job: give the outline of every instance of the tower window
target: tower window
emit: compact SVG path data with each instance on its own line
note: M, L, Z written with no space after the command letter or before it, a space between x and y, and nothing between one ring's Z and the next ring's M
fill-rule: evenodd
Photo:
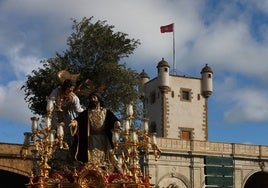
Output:
M192 97L191 94L192 96L191 90L189 89L181 88L180 95L182 101L191 101Z
M168 72L168 68L165 68L164 71L167 72Z
M190 99L189 94L189 92L187 91L182 91L182 96L183 100L189 100Z
M184 140L191 140L191 132L189 131L181 131L181 139Z
M151 104L155 103L156 99L156 93L155 92L151 92L150 95L150 104Z
M191 128L180 128L180 138L183 140L192 140L193 138L193 129Z
M211 74L208 74L208 78L211 78Z

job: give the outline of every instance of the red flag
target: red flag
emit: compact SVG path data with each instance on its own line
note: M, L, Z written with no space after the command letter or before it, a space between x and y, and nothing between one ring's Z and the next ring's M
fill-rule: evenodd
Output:
M163 26L160 27L161 34L162 33L169 32L173 32L174 28L174 23L171 24Z

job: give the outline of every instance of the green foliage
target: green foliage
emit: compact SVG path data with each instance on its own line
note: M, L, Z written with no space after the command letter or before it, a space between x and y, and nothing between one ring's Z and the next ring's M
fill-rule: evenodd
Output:
M79 81L83 81L87 79L91 80L97 88L101 83L107 86L106 90L102 93L106 106L115 112L123 112L125 103L126 104L132 101L136 102L138 99L137 87L138 81L138 73L134 70L126 68L126 64L120 64L120 59L128 57L132 54L139 44L139 40L129 39L127 34L113 31L114 26L106 24L106 21L98 21L93 23L93 17L90 18L83 18L81 22L73 21L73 32L67 40L67 45L70 47L62 54L56 53L55 57L44 60L40 62L43 67L32 71L32 75L28 75L26 83L21 87L25 92L25 99L33 113L41 115L46 112L46 98L50 93L58 84L55 78L56 73L61 70L66 70L73 74L80 73ZM86 98L80 97L81 103L86 104Z

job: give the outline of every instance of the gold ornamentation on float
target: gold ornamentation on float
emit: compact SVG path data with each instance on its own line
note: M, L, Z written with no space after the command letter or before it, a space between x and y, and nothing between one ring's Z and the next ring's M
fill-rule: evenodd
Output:
M68 150L69 148L67 143L63 141L64 134L63 129L64 123L59 123L57 126L57 131L51 129L51 121L54 103L54 97L52 97L47 99L47 113L40 124L38 124L39 117L31 117L32 125L32 132L28 132L24 133L25 137L23 146L20 152L22 157L26 158L28 154L28 150L31 149L33 161L34 162L33 167L34 175L38 176L38 181L41 182L45 179L48 178L51 168L48 164L49 159L53 157L57 148L65 150ZM54 137L57 132L57 138Z

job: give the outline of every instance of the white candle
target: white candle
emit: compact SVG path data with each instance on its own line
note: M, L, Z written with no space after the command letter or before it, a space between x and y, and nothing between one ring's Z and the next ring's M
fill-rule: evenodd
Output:
M38 126L37 123L37 122L39 118L35 117L33 117L31 118L32 122L32 132L35 132L36 131Z
M57 136L62 137L64 135L63 124L64 123L60 123L59 125L58 123L57 132Z
M132 139L131 137L132 141L136 142L138 140L137 135L134 129L131 135L132 137Z
M54 107L54 103L53 105L54 101L54 97L51 97L47 99L47 111L52 111Z
M51 118L50 117L46 117L45 121L47 128L50 128L51 126Z
M114 143L118 142L119 138L119 133L117 131L113 131L113 143Z
M125 130L128 131L130 127L130 123L129 120L125 120Z
M54 131L50 133L50 143L53 143L55 139L55 132Z
M156 135L155 133L153 134L151 140L152 138L152 144L156 145L157 144Z
M127 107L127 113L126 111L127 115L128 116L133 116L133 107L130 103Z
M148 120L147 119L143 119L143 120L142 124L143 122L142 126L144 127L142 127L144 131L148 132L149 127L148 126Z

